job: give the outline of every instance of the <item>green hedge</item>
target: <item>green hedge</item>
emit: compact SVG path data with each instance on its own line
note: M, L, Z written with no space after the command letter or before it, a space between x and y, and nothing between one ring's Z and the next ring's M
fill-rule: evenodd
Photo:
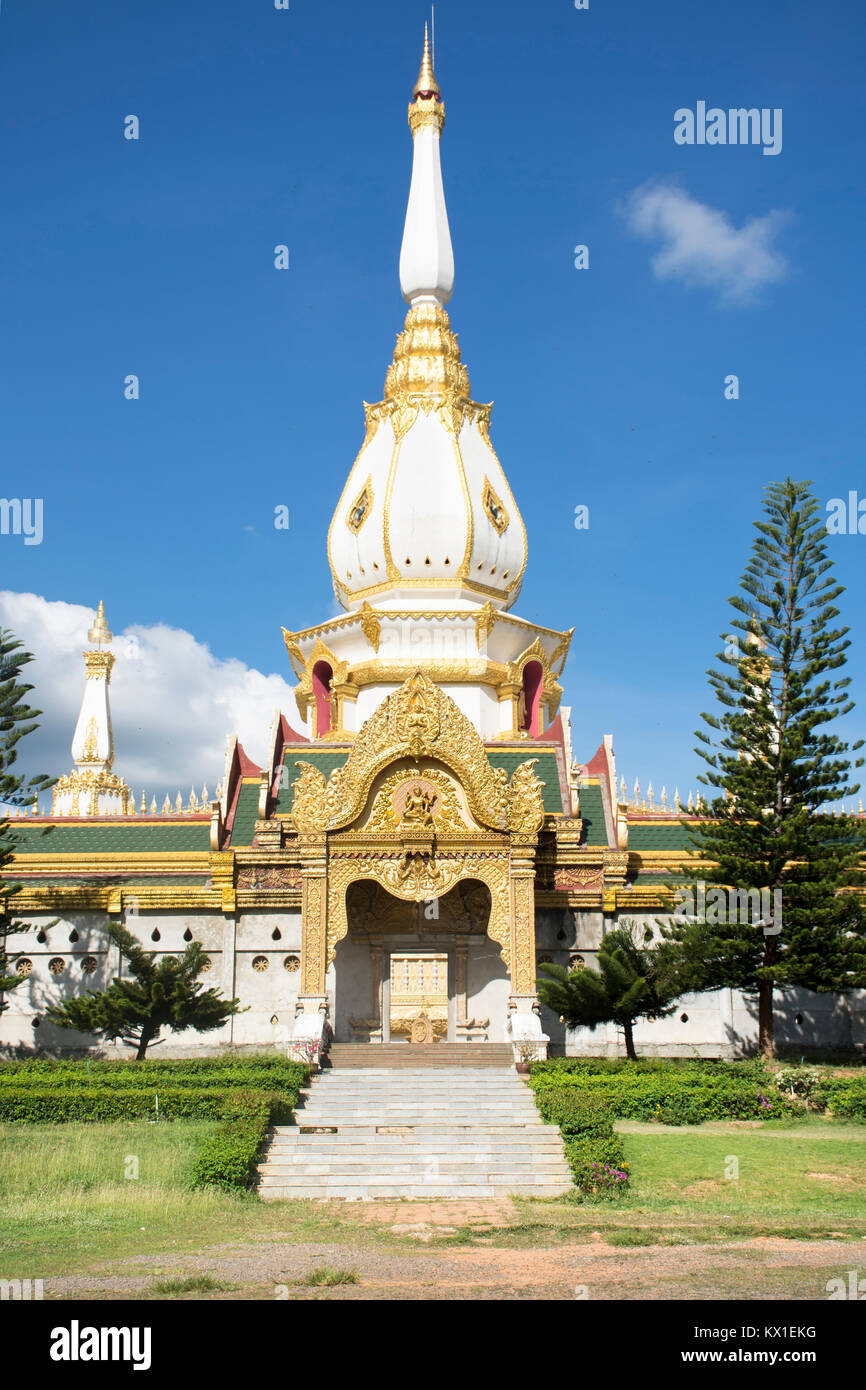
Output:
M798 1103L779 1091L769 1073L748 1063L738 1072L730 1065L715 1069L715 1064L661 1068L646 1068L632 1063L614 1071L596 1071L588 1067L567 1067L558 1062L533 1065L530 1083L538 1098L548 1092L596 1097L609 1107L612 1117L640 1120L653 1120L672 1125L696 1124L713 1119L766 1119L802 1112Z
M226 1191L249 1190L255 1185L257 1178L256 1164L259 1152L271 1124L287 1122L291 1117L291 1107L286 1115L282 1097L260 1093L233 1092L222 1126L204 1142L193 1168L193 1186L216 1186Z
M291 1076L304 1068L281 1054L257 1053L242 1055L221 1053L213 1056L194 1058L149 1058L144 1060L88 1058L74 1059L59 1059L41 1058L21 1060L0 1061L0 1080L5 1077L37 1075L63 1075L71 1078L81 1076L91 1080L98 1075L139 1076L199 1076L202 1084L208 1084L214 1074L237 1075L258 1072Z
M535 1099L544 1120L559 1125L575 1185L581 1192L604 1196L614 1196L627 1189L629 1182L629 1165L625 1162L622 1141L613 1129L613 1114L609 1101L576 1089L566 1090L551 1088L536 1090Z
M632 1075L645 1073L675 1076L703 1076L738 1080L745 1076L767 1079L768 1073L764 1061L759 1058L737 1061L695 1058L647 1057L632 1061L624 1057L571 1057L567 1058L553 1058L532 1064L533 1075L544 1074L610 1075L624 1073Z
M67 1096L82 1090L106 1089L117 1090L147 1089L152 1092L156 1088L230 1089L237 1088L270 1090L284 1087L296 1091L303 1082L307 1069L298 1063L287 1063L283 1070L252 1067L219 1071L213 1069L207 1072L187 1072L183 1070L103 1071L92 1067L91 1072L45 1071L16 1072L8 1076L0 1069L0 1097L9 1089L19 1090L26 1089L61 1092Z
M112 1088L105 1086L67 1090L8 1084L0 1088L0 1123L61 1123L73 1121L98 1122L139 1119L224 1118L239 1097L264 1096L271 1107L276 1124L290 1121L297 1092L292 1090L246 1091L235 1088L208 1087L204 1088L160 1086L148 1089L142 1087Z

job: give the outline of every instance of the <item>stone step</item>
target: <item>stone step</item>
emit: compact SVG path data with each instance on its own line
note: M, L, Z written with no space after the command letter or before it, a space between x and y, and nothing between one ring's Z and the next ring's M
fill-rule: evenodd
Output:
M404 1183L391 1186L351 1186L347 1183L335 1183L330 1187L317 1187L309 1180L286 1187L260 1187L260 1194L264 1201L272 1202L283 1201L395 1201L404 1198L408 1201L418 1201L424 1198L445 1197L453 1201L464 1201L476 1198L497 1198L502 1202L508 1197L563 1197L570 1189L571 1183L502 1183L462 1183L455 1185L448 1183Z
M421 1151L415 1155L385 1154L376 1156L375 1163L371 1163L369 1154L349 1154L337 1152L300 1152L296 1154L269 1155L257 1169L261 1174L313 1171L321 1173L351 1171L372 1176L391 1172L406 1178L410 1173L418 1177L433 1167L442 1172L465 1172L494 1171L553 1172L564 1175L569 1171L565 1159L555 1153L512 1155L482 1153L475 1156Z
M438 1153L455 1156L482 1151L488 1153L505 1153L512 1157L537 1156L562 1153L561 1146L551 1143L509 1142L503 1145L495 1136L487 1140L482 1136L476 1136L471 1144L451 1141L438 1135L400 1143L380 1142L374 1136L360 1141L338 1135L329 1136L301 1136L299 1143L275 1142L269 1146L268 1157L275 1159L284 1157L289 1160L304 1154L349 1154L361 1157L368 1161L393 1156L411 1161L420 1154Z
M543 1123L531 1093L513 1069L467 1069L462 1066L410 1067L405 1070L358 1066L341 1075L326 1071L314 1075L290 1125L273 1127L266 1153L258 1167L260 1194L270 1200L297 1197L346 1200L396 1197L485 1197L517 1193L551 1197L571 1190L571 1178L559 1130Z

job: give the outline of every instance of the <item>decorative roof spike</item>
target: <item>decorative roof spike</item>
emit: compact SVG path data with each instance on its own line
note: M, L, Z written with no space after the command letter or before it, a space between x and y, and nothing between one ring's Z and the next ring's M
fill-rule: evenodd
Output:
M175 806L177 814L181 814L183 810L183 806L182 799L180 792L178 791L175 802Z
M636 777L633 790L634 802L636 806L639 804L640 796L640 788L639 781Z
M425 48L418 80L415 85L409 110L409 122L414 144L413 168L399 264L401 290L405 301L413 306L425 304L443 307L450 300L454 282L454 261L441 174L439 142L444 122L444 107L430 61L428 36L425 29Z
M652 779L650 781L647 790L647 798L650 810L654 810L654 803L653 798L654 796Z
M163 802L162 811L162 815L171 814L171 804L167 793Z
M188 811L191 813L197 812L199 808L197 798L193 787L191 786L188 807Z
M620 783L620 801L625 803L627 796L627 792L625 779L622 775Z
M221 780L218 780L215 793L216 800L220 800L222 796L222 784Z
M101 599L98 605L95 623L88 631L88 641L100 647L113 641L113 634L108 628L104 604Z
M691 813L694 809L694 804L693 795L690 789L687 804L688 811Z
M666 786L663 786L661 796L661 801L662 809L667 811L667 799Z
M675 789L674 800L674 805L677 811L681 810L681 806L679 790L677 785Z
M141 799L140 806L140 814L147 814L147 806L146 795L144 789L142 789Z
M859 814L863 816L863 802L861 797L859 800Z
M150 810L150 814L154 815L157 814L157 804L155 794L152 798Z
M208 790L206 784L202 786L201 799L201 810L207 810L209 803Z
M428 27L425 22L424 50L418 78L413 89L413 97L433 95L439 97L441 93L434 74L430 51Z

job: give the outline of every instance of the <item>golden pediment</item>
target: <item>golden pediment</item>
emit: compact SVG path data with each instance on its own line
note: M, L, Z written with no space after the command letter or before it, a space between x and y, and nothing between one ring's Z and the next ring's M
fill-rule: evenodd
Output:
M343 766L334 770L328 780L309 763L297 763L303 774L295 786L292 816L300 832L344 829L357 820L366 805L374 782L390 764L408 759L420 763L422 759L433 759L454 774L463 791L471 814L482 827L503 832L535 833L543 820L541 785L528 763L515 770L510 786L504 769L493 769L479 734L452 698L418 670L382 702L362 727Z

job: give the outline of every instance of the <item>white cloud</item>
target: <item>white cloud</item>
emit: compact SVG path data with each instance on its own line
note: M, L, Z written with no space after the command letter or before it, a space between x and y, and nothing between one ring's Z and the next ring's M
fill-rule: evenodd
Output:
M741 305L751 302L760 290L787 277L789 264L773 243L779 232L790 219L790 214L778 210L747 220L741 228L736 228L726 213L703 204L675 186L651 182L636 189L620 210L632 233L661 244L650 263L658 279L676 278L685 284L709 287L718 290L723 303Z
M224 767L226 735L236 732L247 753L261 765L267 757L273 712L279 707L295 727L301 727L291 685L280 675L263 673L233 659L219 660L187 631L160 624L148 627L134 626L116 634L111 648L117 657L111 680L111 702L115 741L115 770L135 791L137 802L143 788L160 803L167 791L173 798L179 788L186 801L191 784L199 794L205 782L212 797ZM35 594L0 591L0 626L9 629L35 657L22 677L35 687L29 701L42 711L39 730L20 744L19 766L26 773L64 774L72 767L70 746L83 692L84 666L82 655L95 611L79 605L49 601Z

